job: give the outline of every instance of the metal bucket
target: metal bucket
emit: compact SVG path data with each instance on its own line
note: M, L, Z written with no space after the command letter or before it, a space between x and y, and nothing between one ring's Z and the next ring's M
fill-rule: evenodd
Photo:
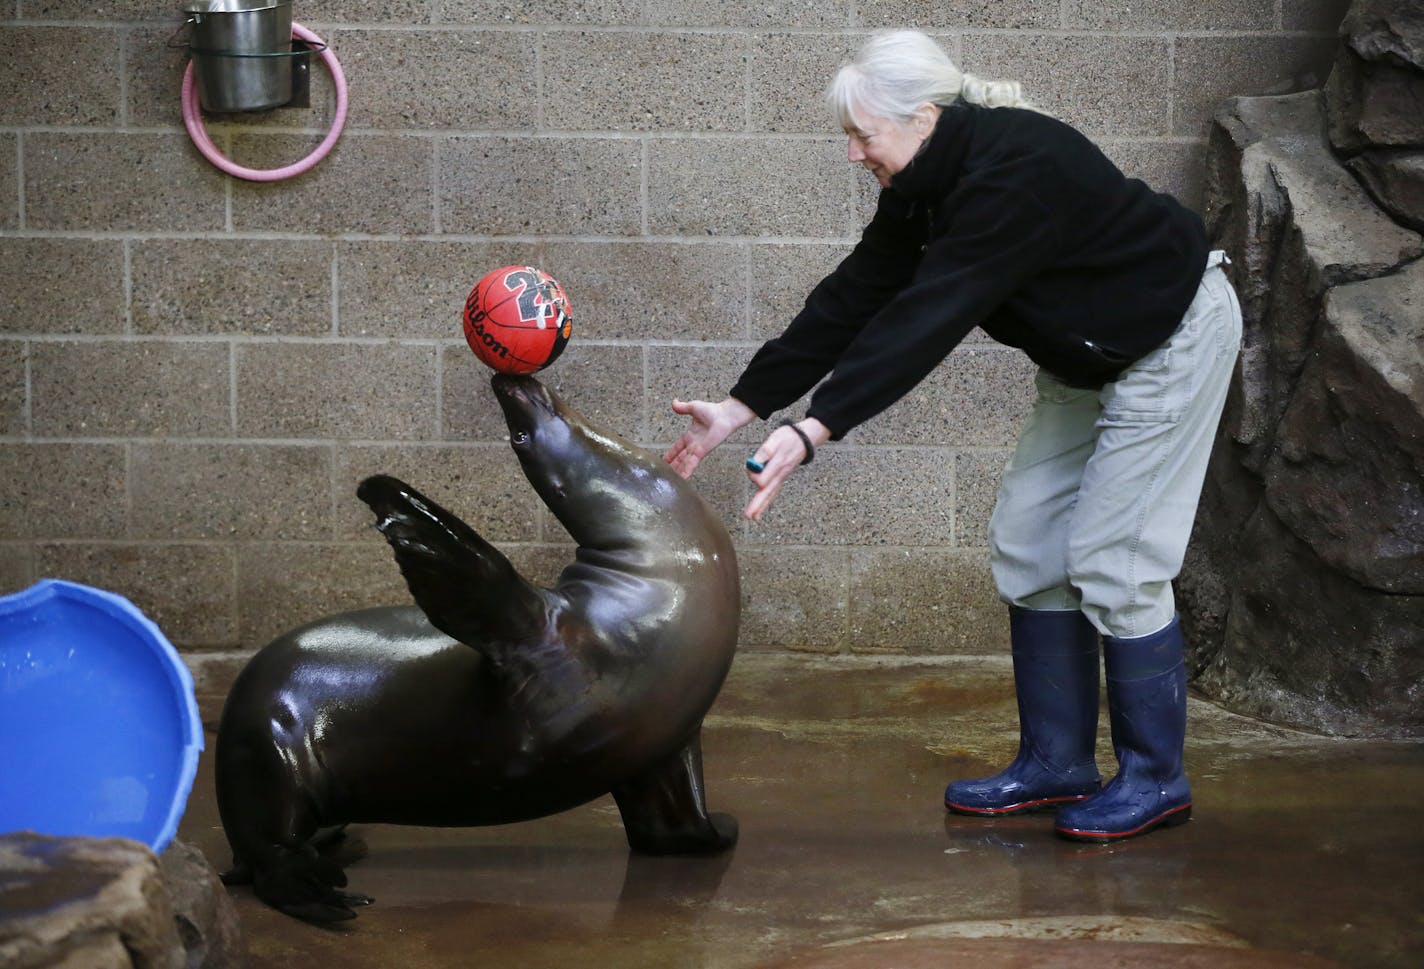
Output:
M288 103L292 97L292 13L290 0L189 0L183 8L189 28L189 46L195 68L194 72L202 108L212 112L234 112L267 110Z

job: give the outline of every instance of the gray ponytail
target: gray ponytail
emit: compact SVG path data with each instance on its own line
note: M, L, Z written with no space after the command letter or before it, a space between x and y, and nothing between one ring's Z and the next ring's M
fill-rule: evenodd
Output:
M918 30L879 31L866 42L854 60L841 68L827 88L826 99L833 113L844 128L859 128L856 111L901 121L908 120L924 102L947 107L959 100L987 107L1015 107L1036 109L1023 98L1020 85L1013 81L989 81L959 70L933 40Z

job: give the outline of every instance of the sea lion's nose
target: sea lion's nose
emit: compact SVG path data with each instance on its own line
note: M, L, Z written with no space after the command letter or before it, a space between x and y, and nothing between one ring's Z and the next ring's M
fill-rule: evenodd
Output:
M551 394L538 379L531 375L521 375L497 373L492 377L492 386L496 396L508 416L518 412L535 412L553 414L557 409ZM513 412L510 407L517 408Z
M497 372L492 377L491 382L495 393L503 395L515 392L523 384L533 379L525 376Z

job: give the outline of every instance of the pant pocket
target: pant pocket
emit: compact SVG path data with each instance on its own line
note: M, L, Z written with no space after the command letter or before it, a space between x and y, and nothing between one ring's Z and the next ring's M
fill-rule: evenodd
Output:
M1179 420L1186 407L1189 395L1188 376L1181 364L1186 356L1174 344L1176 335L1172 340L1142 358L1122 373L1118 380L1106 385L1100 393L1103 423L1114 424L1166 422Z

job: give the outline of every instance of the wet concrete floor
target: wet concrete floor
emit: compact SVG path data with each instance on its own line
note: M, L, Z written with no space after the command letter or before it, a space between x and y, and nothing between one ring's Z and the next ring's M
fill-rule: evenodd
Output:
M350 888L377 898L355 921L331 930L309 926L267 909L244 888L233 889L254 969L314 965L358 969L496 966L506 969L589 966L611 969L849 969L944 966L1161 967L1413 969L1424 964L1424 744L1347 741L1318 737L1231 715L1206 702L1191 701L1187 756L1196 805L1191 823L1115 846L1076 845L1053 836L1051 814L989 821L948 816L940 799L947 779L991 773L1014 756L1017 725L1007 660L822 659L744 653L707 721L703 740L709 805L740 818L741 842L731 854L710 860L631 857L611 798L552 818L498 828L436 829L370 825L355 829L369 853L349 868ZM225 677L198 676L209 745L179 834L222 870L229 860L213 797L211 755ZM1109 776L1113 768L1104 715L1099 764Z

